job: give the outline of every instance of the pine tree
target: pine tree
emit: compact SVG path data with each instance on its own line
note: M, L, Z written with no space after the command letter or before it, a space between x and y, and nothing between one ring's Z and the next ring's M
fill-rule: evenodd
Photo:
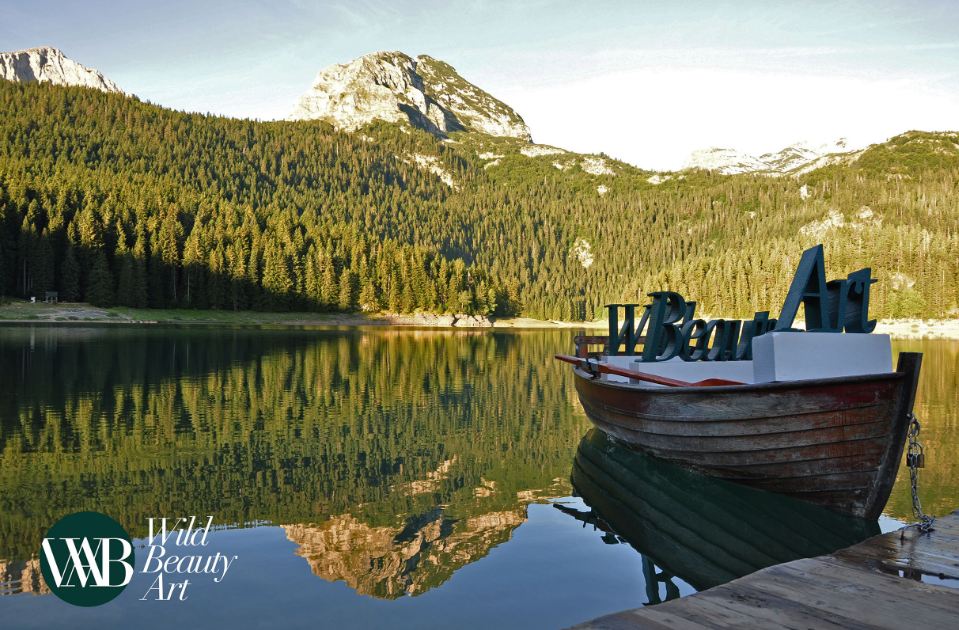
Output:
M387 309L392 312L398 312L402 308L401 301L400 280L393 272L390 276L389 285L389 289L387 297Z
M80 300L80 271L78 262L76 258L72 244L67 246L62 267L60 277L60 282L59 297L61 301L74 302Z
M317 253L315 247L311 245L306 257L304 294L308 300L310 308L316 309L320 306L322 299L320 288L321 282L320 271L318 267Z
M230 305L233 310L238 310L242 308L247 308L248 302L248 294L246 290L247 266L247 261L251 257L244 252L244 242L235 242L229 251L228 259L230 275L230 284L229 289L230 293L229 300Z
M160 237L158 233L152 231L149 236L149 247L150 253L147 270L148 282L148 302L150 307L157 308L163 308L174 305L170 303L168 296L168 284L167 280L169 272L160 253Z
M55 286L54 253L49 233L45 229L36 242L31 264L32 272L33 291L37 295L38 299L42 299L45 292L53 290Z
M250 246L248 253L248 259L246 269L246 274L243 285L246 289L245 293L249 304L263 308L263 292L258 290L261 285L261 271L260 240L256 235Z
M6 263L5 248L3 239L0 239L0 300L6 296L6 289L7 285L6 278ZM2 220L1 216L0 220Z
M355 273L346 268L341 274L337 305L339 310L346 311L354 310L355 306Z
M34 258L33 253L37 244L38 239L36 231L36 225L40 218L39 202L35 199L29 203L28 210L21 223L17 249L18 257L18 290L25 298L34 295L33 280L33 268Z
M153 249L154 258L158 259L162 265L157 269L159 273L166 276L166 280L162 282L163 299L166 304L173 306L178 304L178 285L179 269L181 265L180 242L183 232L177 216L177 211L171 207L164 218L157 235L157 245Z
M113 277L110 271L106 257L102 251L99 251L94 254L94 260L88 281L88 286L86 294L87 301L97 306L107 307L114 305L114 293L113 289L114 283Z
M218 242L215 248L210 252L207 266L209 270L208 287L208 303L211 308L218 309L222 308L226 305L228 290L227 288L229 283L224 252L222 242Z
M116 297L116 302L121 305L126 306L136 307L136 288L137 286L134 257L129 253L123 253L119 260L120 267Z
M379 311L381 307L379 301L375 287L371 281L365 281L361 287L359 297L359 305L362 311L371 312Z
M272 309L287 310L289 306L289 299L294 286L287 259L277 245L267 246L264 254L262 284L265 293L266 307Z
M202 228L199 223L195 223L184 245L182 256L184 290L184 305L191 308L203 308L206 304L206 299L204 283L207 260L204 244L202 240Z
M134 283L132 288L131 305L137 308L144 308L148 306L148 279L147 268L148 264L147 237L145 226L142 222L138 222L136 229L136 238L132 252L133 274Z
M329 310L333 309L338 301L338 290L336 277L332 262L329 257L324 257L325 263L323 267L322 276L320 287L320 301L323 308Z

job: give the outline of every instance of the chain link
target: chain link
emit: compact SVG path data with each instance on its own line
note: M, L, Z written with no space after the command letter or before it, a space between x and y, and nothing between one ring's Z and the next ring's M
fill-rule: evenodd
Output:
M923 512L918 493L918 485L919 469L924 467L924 458L923 447L918 438L921 427L919 422L915 415L911 413L909 415L910 423L908 431L908 443L906 461L909 470L913 513L917 521L914 525L920 532L925 533L933 530L934 517L929 516Z

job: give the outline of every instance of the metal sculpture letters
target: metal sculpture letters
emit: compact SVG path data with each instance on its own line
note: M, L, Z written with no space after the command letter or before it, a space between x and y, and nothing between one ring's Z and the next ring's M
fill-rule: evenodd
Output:
M640 320L636 324L636 304L608 304L609 320L609 354L635 355L637 345L642 344L639 360L645 362L666 361L677 357L687 361L751 360L752 338L770 331L802 332L792 327L799 307L803 306L807 332L871 333L877 322L868 319L869 286L877 280L871 278L870 267L849 274L845 279L826 281L822 244L803 253L778 319L769 318L769 311L757 312L751 321L694 319L696 303L687 301L677 292L661 291L648 294L652 302L644 306ZM623 323L619 324L619 310L624 310Z

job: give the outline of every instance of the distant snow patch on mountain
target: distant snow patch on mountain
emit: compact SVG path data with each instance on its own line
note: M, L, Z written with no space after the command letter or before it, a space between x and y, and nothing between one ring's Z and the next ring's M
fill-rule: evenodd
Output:
M767 153L757 156L745 153L729 148L712 148L694 151L685 167L714 171L724 174L754 173L777 176L782 175L800 175L829 164L854 158L858 153L851 150L845 137L833 142L816 145L802 142L786 147L780 151Z
M695 168L712 171L716 171L726 174L738 174L765 170L767 165L757 158L729 148L718 148L717 147L693 151L685 168Z

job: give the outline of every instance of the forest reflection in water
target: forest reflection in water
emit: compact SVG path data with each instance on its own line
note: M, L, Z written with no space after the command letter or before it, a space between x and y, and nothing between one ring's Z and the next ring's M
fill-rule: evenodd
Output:
M418 593L445 581L456 567L481 556L524 520L525 504L543 497L567 495L569 455L586 426L561 384L561 368L548 359L560 336L451 333L447 331L314 331L37 329L4 329L0 353L6 376L0 384L2 521L0 556L25 559L34 553L44 530L62 514L92 508L116 517L134 536L143 535L146 518L158 514L215 514L219 523L246 524L266 521L283 525L322 578L343 580L364 593L385 598ZM431 556L413 569L407 565L430 542ZM379 558L377 571L367 572L366 558ZM364 540L365 549L348 548L352 540Z
M159 515L214 514L218 523L242 528L265 524L276 526L315 576L384 601L427 593L516 536L517 528L531 520L531 506L553 501L585 514L591 507L569 498L571 471L589 425L576 400L568 370L550 358L570 346L570 331L292 330L188 328L8 327L0 331L0 580L9 581L8 591L43 591L34 561L42 533L62 515L88 508L118 519L134 537L145 537L146 518ZM959 443L956 372L959 344L948 341L899 342L896 349L926 352L917 408L928 461L922 477L922 497L927 511L943 514L959 506L956 464L947 457ZM908 488L900 476L887 511L900 521L911 518ZM596 613L611 610L609 596L596 593ZM606 571L611 560L599 560L589 571ZM632 592L633 606L645 601ZM650 556L668 566L669 557ZM646 568L646 583L657 575ZM546 589L550 576L539 576Z

